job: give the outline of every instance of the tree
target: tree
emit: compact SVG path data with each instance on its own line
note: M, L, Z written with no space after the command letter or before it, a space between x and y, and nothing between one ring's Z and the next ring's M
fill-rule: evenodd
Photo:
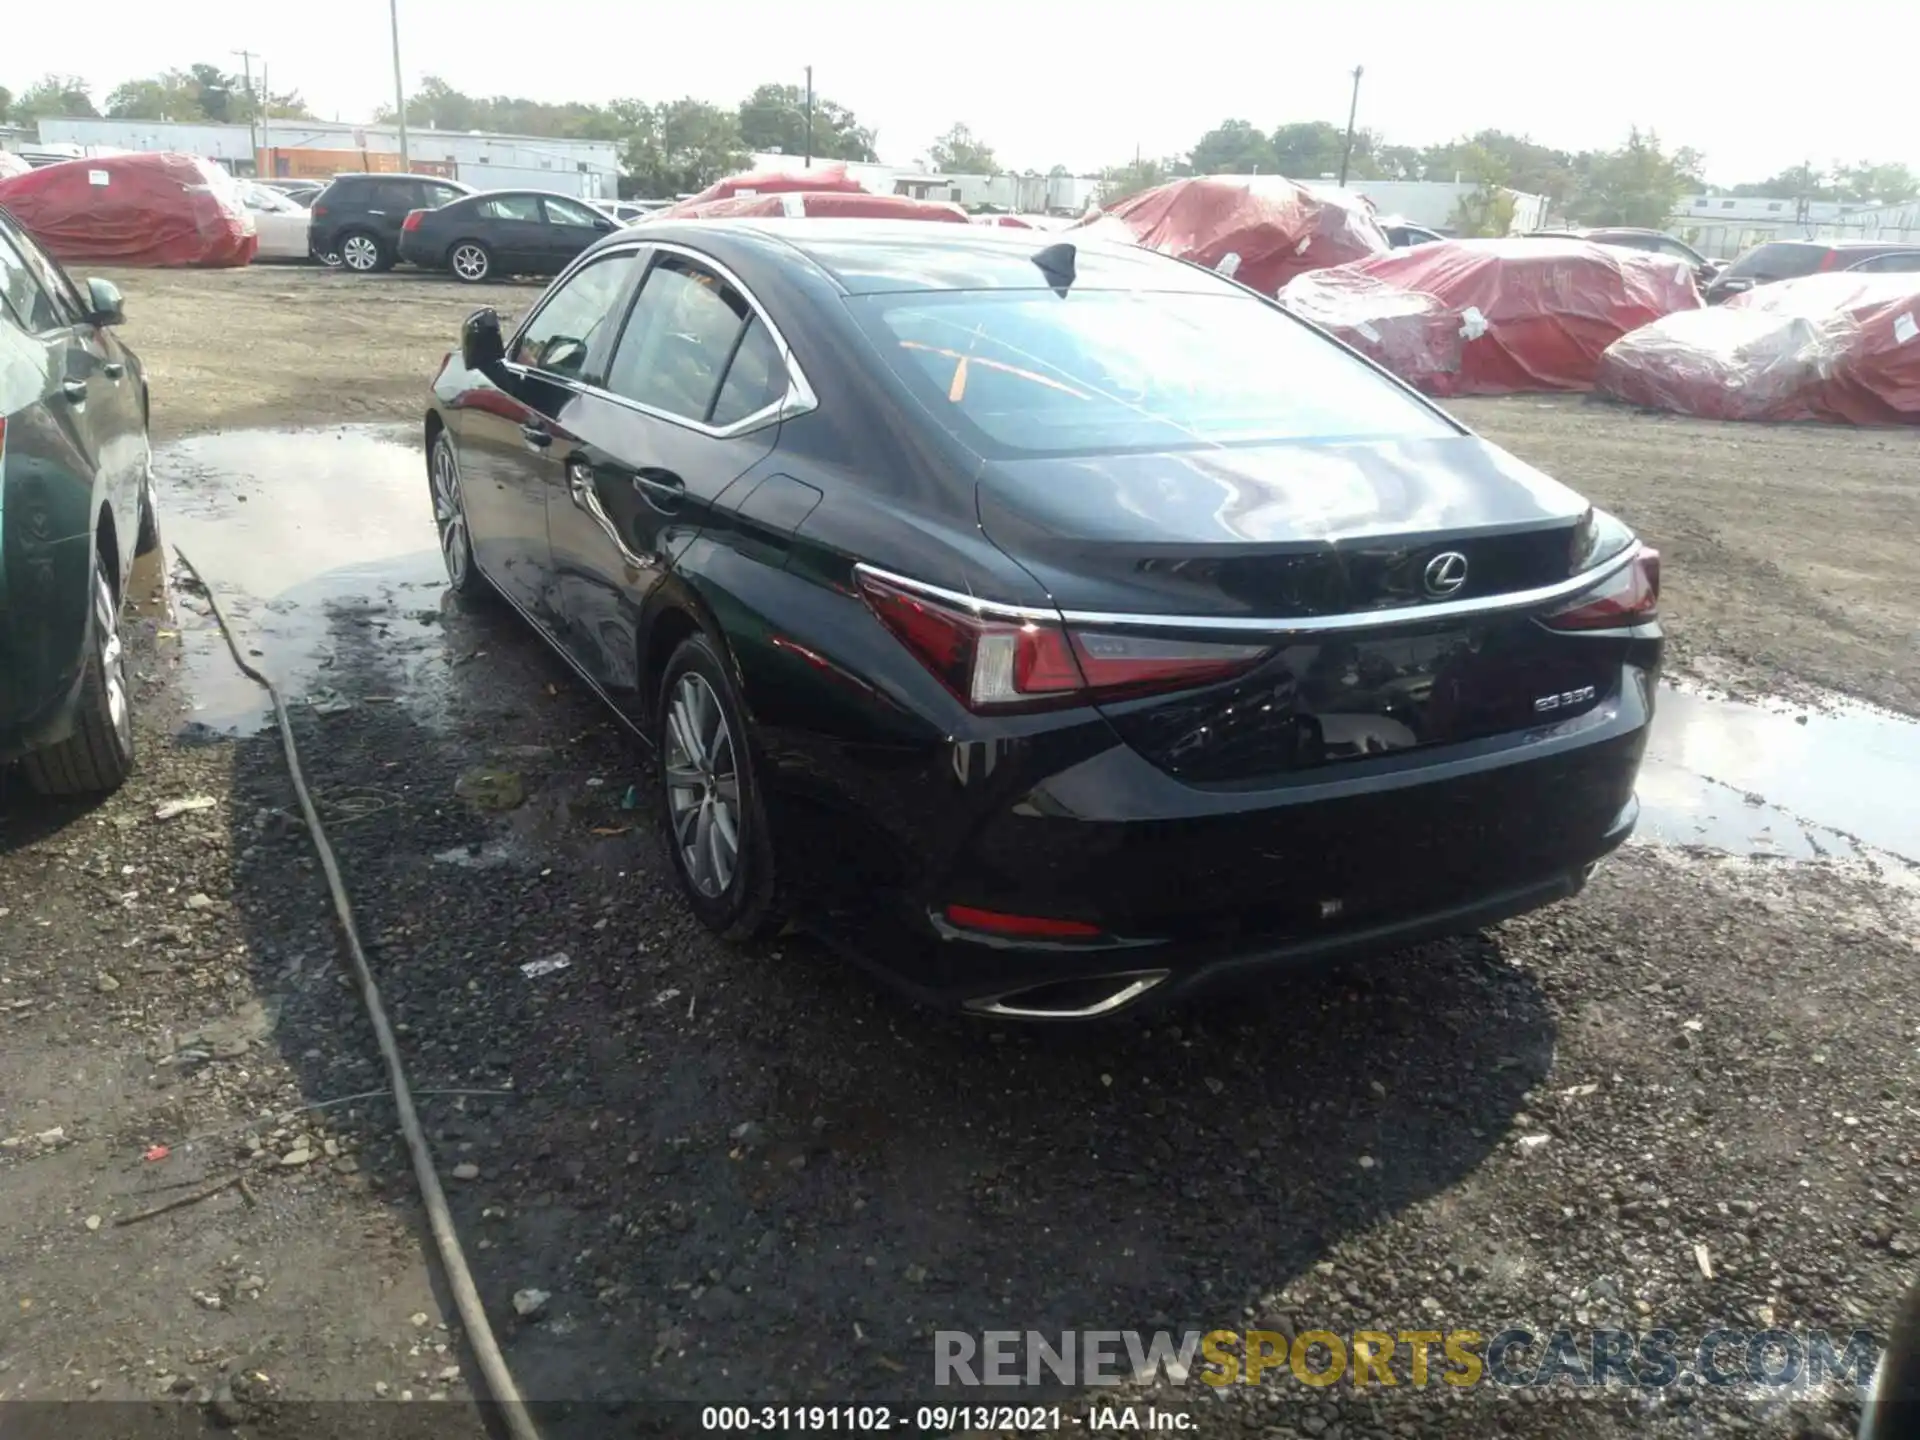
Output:
M1575 157L1571 153L1542 145L1528 138L1497 130L1485 130L1443 145L1430 147L1422 153L1422 178L1445 181L1474 179L1483 156L1499 165L1506 186L1523 193L1544 196L1554 210L1562 206L1576 189Z
M1196 174L1280 174L1273 145L1267 135L1245 120L1229 119L1205 134L1195 143L1190 154L1190 162Z
M1656 133L1634 128L1621 149L1577 157L1585 162L1581 187L1567 207L1569 217L1579 223L1664 228L1683 195L1700 187L1701 155L1685 146L1669 155L1662 148Z
M9 115L13 99L12 92L6 87L0 85L0 123L5 123Z
M95 117L99 114L91 99L88 85L81 77L47 74L12 100L9 110L10 118L16 124L29 124L43 117Z
M1296 180L1311 181L1338 175L1345 142L1344 129L1324 121L1282 124L1273 131L1271 143L1278 172ZM1366 131L1356 131L1353 154L1349 167L1349 177L1367 178L1371 169L1370 156L1373 137Z
M797 85L762 84L738 106L737 128L745 149L757 152L774 151L796 155L806 154L808 130L806 92ZM816 95L813 102L811 155L822 158L872 162L878 158L874 148L874 133L858 124L849 109Z
M1920 196L1920 182L1906 165L1898 163L1877 164L1863 160L1856 164L1837 167L1833 177L1839 200L1880 204L1901 204Z
M969 175L992 175L998 173L998 163L991 147L978 139L964 123L956 122L950 130L933 142L927 157L931 169L938 173Z
M1457 236L1464 238L1505 236L1511 232L1517 208L1516 196L1506 184L1507 162L1503 157L1484 147L1475 145L1461 150L1457 157L1457 169L1463 179L1472 179L1476 188L1459 198L1450 217L1449 226Z
M1160 159L1137 159L1129 164L1104 170L1101 174L1101 183L1097 192L1097 204L1109 206L1149 189L1195 173L1193 167L1185 160L1175 157Z
M626 144L623 157L629 174L622 186L634 197L666 199L701 190L728 174L739 172L748 162L735 113L689 97L667 104L629 112L637 127Z
M216 66L198 63L185 70L167 70L155 76L126 81L114 89L107 98L107 114L112 118L187 121L203 120L220 123L246 123L261 116L288 118L304 117L308 112L297 91L278 94L250 93L244 75L220 72Z

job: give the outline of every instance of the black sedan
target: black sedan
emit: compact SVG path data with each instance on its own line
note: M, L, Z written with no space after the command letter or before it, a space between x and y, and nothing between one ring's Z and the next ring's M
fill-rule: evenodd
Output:
M133 767L133 731L120 623L121 603L134 555L158 547L148 461L146 380L140 362L112 331L123 319L121 296L111 283L94 278L81 288L0 210L0 765L19 760L32 786L47 794L99 793L117 788Z
M560 278L509 337L491 309L470 317L424 417L430 487L452 584L500 592L658 754L652 793L688 904L720 935L750 938L785 913L924 999L1000 1016L1079 1019L1270 966L1400 945L1493 922L1569 895L1629 832L1661 655L1657 558L1623 524L1488 442L1276 304L1208 271L1151 252L983 227L775 219L652 223L597 244Z
M448 271L461 282L478 283L515 274L556 275L592 243L622 227L612 216L576 198L536 191L494 191L467 196L438 207L409 211L401 227L399 256L416 267Z

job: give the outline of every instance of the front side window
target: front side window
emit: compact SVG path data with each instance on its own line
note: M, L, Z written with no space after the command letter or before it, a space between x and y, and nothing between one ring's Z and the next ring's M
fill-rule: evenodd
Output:
M1304 324L1259 300L1237 295L1174 292L1005 290L857 296L847 302L893 371L961 442L983 454L1073 454L1286 441L1441 437L1457 433L1442 417Z
M29 265L22 250L15 246L11 234L0 228L0 299L14 322L31 332L42 333L59 328L66 323L48 292Z
M584 206L560 198L546 197L542 200L550 222L556 224L593 227L600 218Z
M683 257L664 256L649 272L620 339L608 374L607 387L618 395L672 415L706 423L722 380L751 311L745 300L719 277Z
M480 208L485 216L495 219L540 222L541 218L537 197L529 195L504 194L492 197L483 202Z
M516 341L511 357L513 363L575 379L589 379L585 368L595 341L614 320L617 305L638 256L628 251L607 255L573 273L547 299Z

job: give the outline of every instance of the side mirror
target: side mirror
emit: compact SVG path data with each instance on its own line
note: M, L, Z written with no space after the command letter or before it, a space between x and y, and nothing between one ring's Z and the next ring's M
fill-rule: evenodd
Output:
M471 314L463 324L461 335L461 353L463 365L468 369L493 377L505 358L504 344L499 317L496 310L488 306Z
M99 278L90 278L86 281L90 313L88 319L95 325L104 327L121 325L125 322L123 294L111 281Z
M595 229L602 233L610 233L619 228L618 222L607 218L600 218L595 221Z

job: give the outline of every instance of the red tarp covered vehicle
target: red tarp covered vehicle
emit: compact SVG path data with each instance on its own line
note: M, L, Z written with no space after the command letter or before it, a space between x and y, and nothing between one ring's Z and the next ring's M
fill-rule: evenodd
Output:
M943 222L969 223L971 217L957 204L859 192L832 192L820 193L788 191L781 193L735 197L695 205L690 202L648 218L703 219L780 216L927 220Z
M1677 258L1574 240L1521 238L1447 241L1408 248L1329 271L1312 272L1289 283L1280 298L1289 308L1324 327L1428 393L1441 397L1591 389L1604 350L1622 335L1675 312L1702 307L1692 271Z
M230 175L210 161L178 153L95 156L52 164L0 182L0 204L58 260L148 267L239 266L250 263L258 246L254 224Z
M1786 280L1741 293L1722 306L1673 316L1621 338L1604 355L1597 385L1601 392L1625 402L1711 419L1886 424L1920 424L1920 273L1837 273Z
M1092 213L1068 228L1118 238L1219 270L1270 297L1296 275L1388 252L1389 244L1365 199L1344 192L1312 190L1280 177L1205 176L1172 181Z
M691 208L744 195L766 195L792 192L869 194L849 173L844 162L834 162L799 171L770 171L750 172L724 178L695 195L657 212L653 218L682 218Z

